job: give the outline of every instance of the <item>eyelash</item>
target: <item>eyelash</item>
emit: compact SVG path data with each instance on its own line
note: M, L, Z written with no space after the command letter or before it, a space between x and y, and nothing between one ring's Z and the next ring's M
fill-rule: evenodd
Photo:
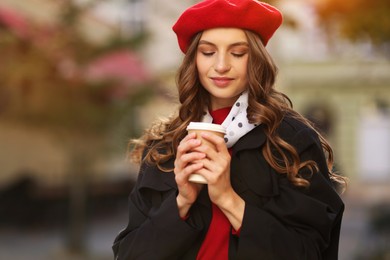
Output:
M208 57L214 55L215 52L202 52L203 55Z
M237 53L232 53L233 56L237 58L239 58L243 57L246 53L242 53L236 54Z
M239 58L243 57L246 53L231 53L232 55L233 56L237 58ZM203 55L207 57L209 57L213 55L214 55L215 52L202 52Z

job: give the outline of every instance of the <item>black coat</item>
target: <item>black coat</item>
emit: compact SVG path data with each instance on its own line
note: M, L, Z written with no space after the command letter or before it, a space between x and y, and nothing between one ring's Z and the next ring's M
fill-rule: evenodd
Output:
M231 164L231 182L234 189L246 202L244 216L239 237L231 234L229 246L229 259L298 260L337 259L340 228L344 205L334 188L328 176L326 160L317 135L312 129L292 118L285 117L278 130L280 136L296 148L302 161L313 160L318 163L319 171L310 178L310 188L299 188L290 183L285 176L274 171L266 161L261 151L266 139L262 125L258 126L239 140L233 148ZM116 259L195 259L211 220L211 204L206 189L202 189L197 201L190 209L189 218L184 222L179 216L176 202L177 190L173 172L163 173L154 166L143 164L135 187L129 197L129 225L116 237L113 248ZM173 166L173 159L166 164ZM301 175L307 175L306 169Z

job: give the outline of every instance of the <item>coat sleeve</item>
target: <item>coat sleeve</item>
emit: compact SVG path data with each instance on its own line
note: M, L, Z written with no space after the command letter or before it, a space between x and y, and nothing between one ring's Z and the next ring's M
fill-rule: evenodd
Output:
M338 243L341 218L344 205L329 180L325 157L317 136L310 128L300 132L293 138L291 143L296 147L300 155L301 161L314 160L319 167L319 171L313 174L310 180L311 186L305 189L298 188L291 184L284 175L271 171L272 177L277 180L277 192L268 198L261 206L247 202L240 234L236 244L237 259L251 259L256 256L260 259L271 259L275 260L290 259L304 260L327 259L337 259ZM301 171L302 175L308 174Z
M113 247L115 258L121 260L129 259L133 260L138 259L178 259L178 256L185 253L199 234L199 231L180 218L176 202L176 189L171 187L164 182L167 178L162 174L169 174L158 171L156 167L148 166L145 163L141 168L137 182L129 197L129 220L128 225L124 230L119 233L114 242Z

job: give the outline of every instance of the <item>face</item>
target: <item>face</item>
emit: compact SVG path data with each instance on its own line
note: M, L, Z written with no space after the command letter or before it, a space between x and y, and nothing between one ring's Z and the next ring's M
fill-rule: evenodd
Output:
M204 31L198 45L196 59L196 64L202 86L207 90L210 95L211 105L211 109L214 110L225 107L232 106L239 96L247 87L247 68L249 48L248 41L243 30L234 28L216 28Z

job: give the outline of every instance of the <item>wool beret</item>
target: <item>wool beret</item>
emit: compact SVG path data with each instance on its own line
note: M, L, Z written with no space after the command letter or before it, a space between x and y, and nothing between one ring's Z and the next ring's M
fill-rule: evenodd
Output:
M255 0L204 0L190 7L183 12L172 28L177 35L179 46L183 53L186 53L188 47L194 35L199 32L209 29L221 27L228 28L237 28L251 30L259 35L264 45L266 45L271 37L281 24L283 19L280 11L271 5Z

